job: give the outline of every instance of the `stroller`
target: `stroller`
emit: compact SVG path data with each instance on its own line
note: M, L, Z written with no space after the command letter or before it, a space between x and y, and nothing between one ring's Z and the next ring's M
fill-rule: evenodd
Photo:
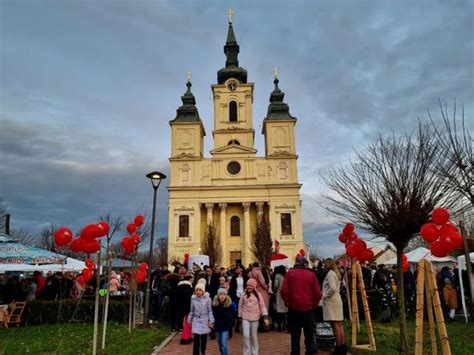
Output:
M318 349L324 349L333 348L335 343L335 337L331 325L327 322L315 322L315 330L314 335L316 344Z

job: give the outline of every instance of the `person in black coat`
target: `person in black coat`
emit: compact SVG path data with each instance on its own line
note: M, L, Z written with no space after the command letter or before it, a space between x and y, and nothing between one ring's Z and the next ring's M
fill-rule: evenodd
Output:
M190 311L191 298L193 294L194 289L191 282L193 276L185 276L184 280L180 281L178 285L176 293L177 313L177 320L182 322L178 324L178 330L182 332L185 318L189 313ZM181 339L185 341L181 342L184 344L190 339Z
M229 333L232 328L234 317L234 313L232 309L232 302L231 298L227 294L227 290L224 288L219 288L212 305L212 309L215 321L214 322L214 330L215 330L219 346L220 354L228 354L228 343Z
M178 284L180 280L180 276L175 273L169 273L166 278L166 285L168 290L169 304L169 312L171 331L173 332L177 330L182 327L182 319L178 319L178 307L177 296Z

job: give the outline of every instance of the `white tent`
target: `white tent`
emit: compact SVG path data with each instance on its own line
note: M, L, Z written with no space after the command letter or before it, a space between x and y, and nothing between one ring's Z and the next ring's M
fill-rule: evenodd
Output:
M64 272L71 271L76 272L80 272L85 266L85 262L72 258L68 257L65 264L44 264L40 265L30 264L0 264L0 273L7 272L20 272L39 271L46 272L50 271L54 272L59 271Z
M409 263L418 263L422 259L428 260L434 263L438 263L450 264L458 261L456 258L451 256L441 257L437 257L433 256L429 250L423 247L418 248L413 250L405 254L407 257ZM397 264L397 260L398 259L394 258L385 262L385 264L392 265Z
M458 265L458 270L460 283L461 293L461 297L464 315L465 316L466 324L468 321L467 312L464 295L464 288L462 276L462 270L463 270L467 269L466 264L466 260L465 255L464 255L457 257ZM469 253L470 262L474 264L474 252Z

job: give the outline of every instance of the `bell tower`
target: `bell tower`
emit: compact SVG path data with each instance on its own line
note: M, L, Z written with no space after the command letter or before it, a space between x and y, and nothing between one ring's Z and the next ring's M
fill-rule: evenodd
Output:
M210 153L214 155L228 151L228 147L233 147L245 154L255 154L254 143L255 133L253 127L252 107L253 105L253 92L254 84L247 82L247 71L243 68L239 67L238 55L239 51L239 46L236 39L232 23L232 13L229 9L229 22L227 40L223 50L226 56L225 67L219 70L217 76L217 84L212 85L214 105L214 128L213 132L214 144L214 148Z

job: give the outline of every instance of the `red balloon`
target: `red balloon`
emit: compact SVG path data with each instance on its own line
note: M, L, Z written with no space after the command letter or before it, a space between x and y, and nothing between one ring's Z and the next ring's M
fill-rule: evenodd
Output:
M86 259L85 262L86 267L91 270L95 269L95 265L94 261L90 259Z
M357 250L353 244L350 244L346 246L346 252L349 257L355 258L357 255Z
M357 233L353 232L349 233L351 234L347 234L347 237L348 241L352 242L353 241L357 240L358 238L358 237Z
M83 239L82 239L78 237L78 238L72 240L72 241L69 247L72 252L82 252L83 246Z
M54 235L54 239L55 243L58 247L64 246L70 243L73 237L73 233L72 232L69 228L63 227L55 231Z
M136 246L140 243L141 239L139 235L137 234L132 234L130 237L130 239L134 246Z
M141 284L145 282L147 277L147 272L145 270L141 270L137 273L136 278L136 280L137 284Z
M348 240L347 236L346 235L342 233L343 234L340 234L338 238L340 242L345 244Z
M189 258L190 254L189 253L185 253L184 256L184 258Z
M101 236L102 236L103 230L102 228L95 224L90 224L83 228L81 232L80 237L86 240L92 240Z
M97 252L100 248L100 246L99 242L95 239L90 239L92 240L84 240L82 246L82 251L88 254L92 254Z
M407 272L409 269L409 263L407 262L403 262L402 264L402 268L404 272Z
M125 250L125 254L128 255L133 254L135 251L135 247L130 245L128 245L123 249Z
M137 215L134 219L134 224L138 227L139 227L144 223L145 217L142 215Z
M372 250L365 248L367 249L363 249L359 254L359 260L362 261L369 261L373 259L374 258L374 254Z
M431 244L430 250L433 256L438 257L444 257L448 255L449 251L445 245L440 241L436 241Z
M402 262L404 263L408 262L408 259L406 255L404 255L406 254L402 255Z
M102 221L98 223L97 226L102 229L102 233L101 233L100 237L107 235L109 233L110 229L109 223L106 222L106 221Z
M82 271L82 275L86 281L89 281L93 276L93 272L87 268L84 268Z
M305 249L300 249L299 254L304 257L306 254L304 250Z
M83 288L86 284L86 281L84 277L82 276L84 275L81 275L77 277L76 280Z
M145 272L148 268L148 264L145 262L144 262L140 264L139 269L141 270L145 270Z
M439 238L440 232L440 231L437 225L433 223L426 223L421 227L420 232L420 233L422 237L426 242L431 243L435 241Z
M459 248L463 243L463 237L457 232L453 230L452 230L441 236L440 240L442 244L447 245L450 250L453 250Z
M123 237L121 241L121 244L122 248L126 249L128 247L126 246L131 246L132 243L130 237Z
M447 224L442 225L440 229L439 230L440 235L446 235L452 233L459 233L459 229L454 225L450 223L445 223Z
M433 210L432 215L432 220L435 224L440 225L442 225L448 222L450 217L449 213L446 209L442 208L437 208Z
M137 229L137 226L135 224L131 223L129 225L128 223L127 230L129 233L130 234L134 233Z
M356 239L358 240L354 241L353 246L354 247L356 251L356 255L360 254L361 252L367 248L365 241L361 240L362 239Z
M350 223L347 223L343 229L343 234L347 235L348 237L353 231L354 233L355 228L354 224Z

